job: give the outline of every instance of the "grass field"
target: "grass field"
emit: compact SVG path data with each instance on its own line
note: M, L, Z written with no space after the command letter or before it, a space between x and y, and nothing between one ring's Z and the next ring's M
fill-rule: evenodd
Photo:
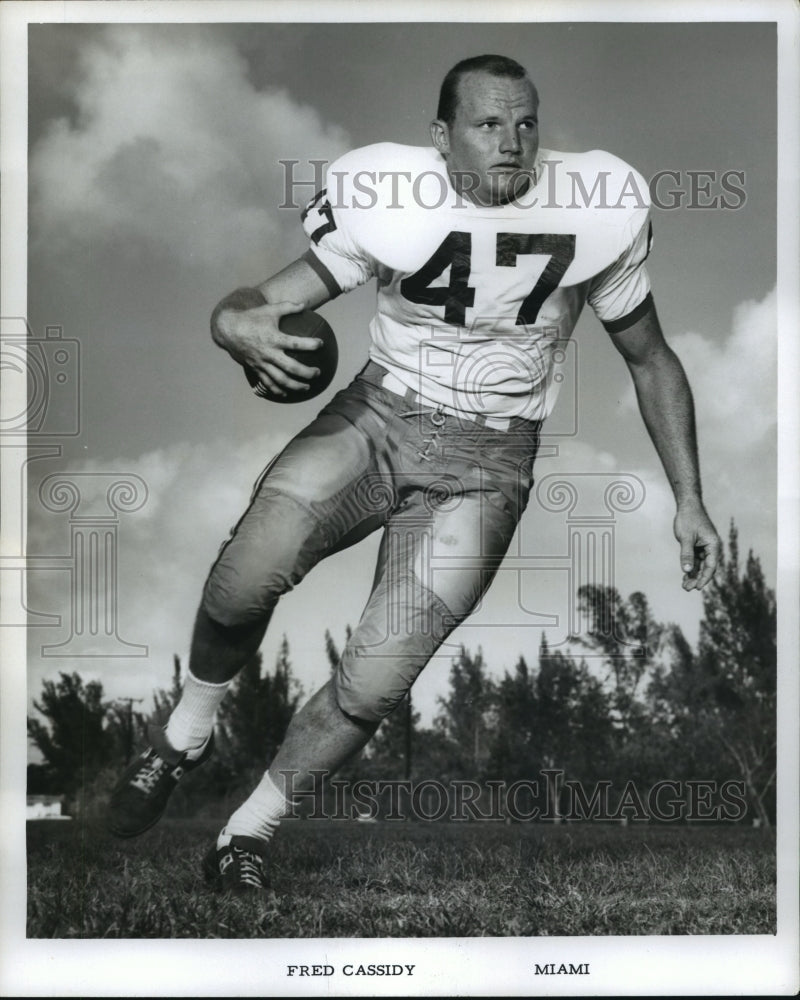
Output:
M87 823L28 823L28 936L52 938L205 938L421 937L775 933L775 841L771 831L735 827L567 826L422 823L285 822L272 844L270 893L257 898L231 899L208 892L199 874L199 861L221 824L208 820L165 821L136 841L115 841Z

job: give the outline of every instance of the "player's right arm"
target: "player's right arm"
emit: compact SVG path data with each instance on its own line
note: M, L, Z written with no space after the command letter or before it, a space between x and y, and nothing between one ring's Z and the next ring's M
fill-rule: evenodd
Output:
M219 302L212 315L211 330L213 340L240 364L249 366L257 372L263 385L276 394L283 394L286 389L307 389L308 381L318 373L313 364L313 353L309 355L310 365L302 364L286 354L286 349L314 351L323 344L318 338L290 336L279 329L279 322L284 315L318 307L332 297L327 285L305 259L300 258L253 289L238 289ZM252 305L263 298L264 305Z
M309 238L309 250L300 258L260 285L256 291L263 294L265 305L254 305L251 293L246 304L234 293L218 305L212 317L212 336L239 363L249 365L257 372L263 385L271 391L281 393L287 389L307 388L307 381L317 373L315 369L291 359L285 352L288 348L311 351L322 345L318 339L287 336L279 330L278 323L283 315L317 307L325 302L370 280L374 273L372 260L360 246L358 236L353 230L353 213L342 212L338 203L351 204L351 198L347 194L333 204L324 187L310 201L301 216L304 231ZM330 170L336 178L373 161L375 146L345 155L331 165ZM309 363L313 366L313 354L309 354Z

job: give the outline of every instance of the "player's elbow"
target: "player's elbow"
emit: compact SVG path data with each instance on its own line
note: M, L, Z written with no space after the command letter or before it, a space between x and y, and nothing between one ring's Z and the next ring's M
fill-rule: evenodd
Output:
M644 399L662 400L669 399L674 401L681 400L691 401L691 392L685 372L679 358L669 347L663 351L659 351L637 363L629 363L629 369L640 401Z

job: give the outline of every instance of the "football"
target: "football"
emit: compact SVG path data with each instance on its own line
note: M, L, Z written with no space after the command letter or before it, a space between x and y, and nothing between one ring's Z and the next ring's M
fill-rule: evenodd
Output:
M279 323L281 331L290 335L302 337L314 337L322 340L322 346L316 350L286 350L287 355L307 366L319 368L320 374L309 381L309 390L298 390L284 389L285 395L275 395L259 382L259 378L256 372L248 366L244 366L245 374L249 383L255 390L257 395L267 400L282 403L293 403L312 399L324 391L330 384L336 372L338 361L338 346L333 330L324 318L311 310L305 310L300 312L283 316Z
M294 336L319 338L323 345L316 350L286 350L287 354L304 365L319 369L320 375L310 380L308 390L285 390L285 395L276 395L260 383L258 374L248 365L243 366L247 380L258 396L271 401L282 403L293 403L312 399L324 391L330 384L337 370L338 358L338 346L333 330L323 317L310 309L283 316L278 324L282 332ZM259 289L243 289L238 290L225 301L225 307L244 310L267 304Z

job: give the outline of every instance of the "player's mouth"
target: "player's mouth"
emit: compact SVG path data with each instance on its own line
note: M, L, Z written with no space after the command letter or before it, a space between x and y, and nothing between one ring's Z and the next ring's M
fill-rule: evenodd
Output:
M511 161L506 161L492 165L491 170L509 170L518 171L522 169L521 164Z

